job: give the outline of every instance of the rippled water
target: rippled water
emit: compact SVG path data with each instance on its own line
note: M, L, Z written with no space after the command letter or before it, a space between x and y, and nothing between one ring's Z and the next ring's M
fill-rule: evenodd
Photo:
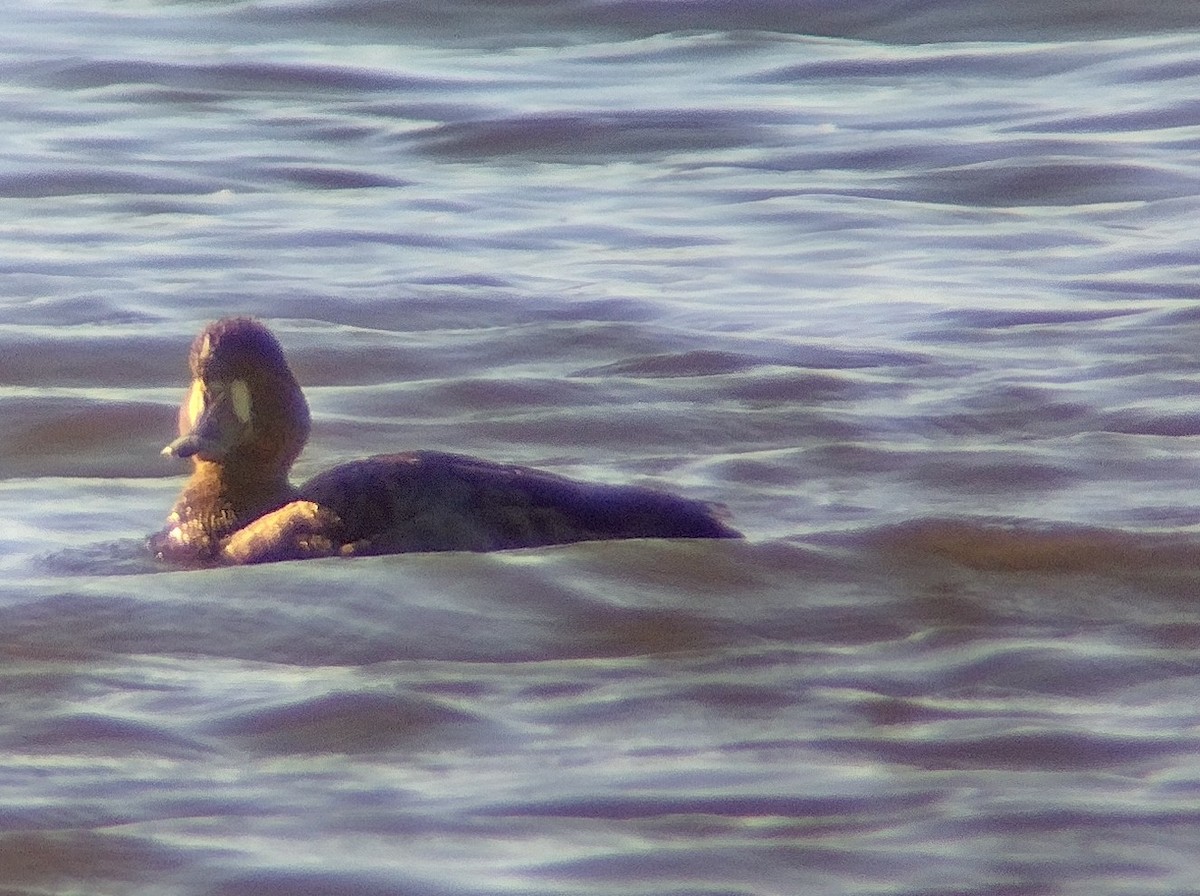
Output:
M1200 17L1194 4L485 2L74 3L11 3L0 45L0 271L0 776L0 893L186 896L525 894L733 896L796 894L1154 894L1192 892L1200 869L1200 489L1195 485L1200 175ZM172 433L188 343L204 321L229 312L261 315L279 334L314 407L314 436L296 478L361 455L412 448L452 449L601 480L658 484L728 504L745 543L621 542L486 555L415 555L184 572L157 567L141 544L167 513L185 469L157 453Z

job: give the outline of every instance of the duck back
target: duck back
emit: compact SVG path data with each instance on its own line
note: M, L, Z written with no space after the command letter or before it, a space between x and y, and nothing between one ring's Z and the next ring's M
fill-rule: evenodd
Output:
M441 452L416 452L373 457L340 465L313 478L300 489L300 497L333 511L341 521L340 540L351 554L454 550L488 551L602 539L646 538L735 538L741 535L722 521L720 507L642 487L605 485L576 481L547 472Z

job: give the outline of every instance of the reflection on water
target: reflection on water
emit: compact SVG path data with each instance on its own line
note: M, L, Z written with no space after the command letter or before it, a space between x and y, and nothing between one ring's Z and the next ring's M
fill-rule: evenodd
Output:
M340 2L113 7L82 0L59 9L17 5L0 58L4 76L0 332L0 745L7 802L0 816L0 875L6 894L474 894L1087 893L1186 892L1196 879L1198 675L1196 417L1193 101L1198 55L1193 4L1127 10L970 3L807 8L775 3L452 5ZM231 312L268 317L309 396L315 424L297 479L353 457L419 447L466 452L604 481L656 484L728 504L747 542L593 544L491 555L406 556L183 572L158 565L143 548L172 503L184 468L157 453L174 431L187 348L200 322Z

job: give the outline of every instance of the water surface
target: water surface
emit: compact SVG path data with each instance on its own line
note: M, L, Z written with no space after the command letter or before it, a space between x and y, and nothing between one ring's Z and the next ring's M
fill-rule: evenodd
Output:
M1200 815L1200 579L1196 311L1200 48L1194 4L754 3L379 3L362 0L160 4L80 1L16 5L0 44L0 205L0 676L7 710L0 719L0 877L5 895L646 894L1183 894L1195 886ZM171 438L189 341L206 320L228 313L260 315L278 332L314 410L313 436L296 478L361 455L415 448L455 450L603 481L652 484L727 504L746 541L595 543L492 555L416 555L200 571L166 570L147 557L141 539L164 519L186 469L157 452Z

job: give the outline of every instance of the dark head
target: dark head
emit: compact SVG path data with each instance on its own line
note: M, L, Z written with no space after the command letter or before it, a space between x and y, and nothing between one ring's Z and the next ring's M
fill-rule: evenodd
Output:
M309 437L310 416L306 400L286 361L278 341L263 324L249 318L225 318L208 325L193 342L188 360L193 380L179 412L179 438L163 449L163 454L221 465L242 467L265 478L285 476Z

